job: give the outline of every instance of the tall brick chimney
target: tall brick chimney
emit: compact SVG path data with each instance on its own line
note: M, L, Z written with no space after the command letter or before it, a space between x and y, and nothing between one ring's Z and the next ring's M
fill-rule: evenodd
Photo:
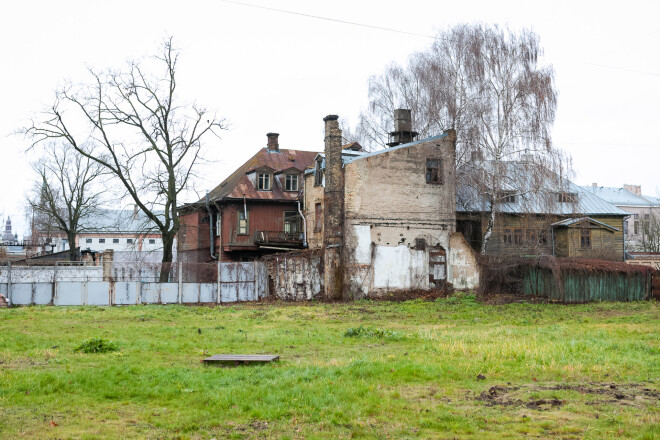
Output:
M638 196L641 196L641 185L634 185L624 184L623 186L625 190L629 191Z
M268 140L267 145L267 149L271 151L279 151L279 145L278 141L279 133L275 133L271 132L272 133L267 133L267 138Z
M328 115L323 119L325 123L325 176L324 199L324 266L325 296L329 299L341 299L343 290L343 271L342 258L344 202L341 136L337 115Z

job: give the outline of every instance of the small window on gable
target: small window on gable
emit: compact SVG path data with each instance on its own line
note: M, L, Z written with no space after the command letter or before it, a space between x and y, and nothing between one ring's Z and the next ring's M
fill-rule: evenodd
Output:
M426 163L426 183L433 184L443 184L442 167L442 160L433 158L427 158Z
M270 173L266 172L260 172L257 176L257 189L263 191L267 191L271 190L271 183L272 177Z
M288 191L298 191L298 177L300 177L296 174L288 174L286 175L285 186L285 190Z

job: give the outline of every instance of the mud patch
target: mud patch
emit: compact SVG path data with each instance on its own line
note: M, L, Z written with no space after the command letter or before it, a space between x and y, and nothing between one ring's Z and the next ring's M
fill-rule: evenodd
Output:
M644 384L636 383L623 384L590 382L586 384L533 385L511 386L492 386L480 394L476 399L483 402L488 406L508 406L525 407L532 410L545 411L558 408L570 402L570 395L563 399L553 398L536 399L532 398L525 398L526 395L550 391L563 391L576 392L581 394L594 396L595 398L584 403L588 405L598 405L607 404L623 406L644 407L660 404L660 391L654 390Z

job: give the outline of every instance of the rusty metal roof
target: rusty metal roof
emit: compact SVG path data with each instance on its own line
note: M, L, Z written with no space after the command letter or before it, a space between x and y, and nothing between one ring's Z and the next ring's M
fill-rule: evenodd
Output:
M313 164L315 156L319 153L311 151L281 149L276 151L263 148L236 170L232 174L209 193L210 201L217 201L225 199L242 199L259 200L290 201L297 200L299 192L285 192L276 179L273 179L271 191L258 191L246 174L264 168L270 168L274 174L285 170L296 169L302 173L305 169ZM206 199L201 199L198 203L202 203Z

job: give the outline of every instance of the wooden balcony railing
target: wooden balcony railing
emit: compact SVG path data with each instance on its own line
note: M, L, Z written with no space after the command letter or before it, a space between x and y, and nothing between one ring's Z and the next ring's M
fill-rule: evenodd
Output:
M302 246L303 242L303 236L302 232L297 232L293 233L281 231L256 231L255 236L255 243L260 245L269 244L273 244L284 245L282 244L297 246Z

